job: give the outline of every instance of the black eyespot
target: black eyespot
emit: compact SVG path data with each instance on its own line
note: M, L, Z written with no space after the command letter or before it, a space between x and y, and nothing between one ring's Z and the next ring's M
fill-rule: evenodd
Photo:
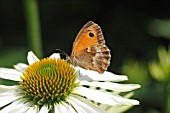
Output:
M90 32L89 35L90 37L94 37L94 34Z

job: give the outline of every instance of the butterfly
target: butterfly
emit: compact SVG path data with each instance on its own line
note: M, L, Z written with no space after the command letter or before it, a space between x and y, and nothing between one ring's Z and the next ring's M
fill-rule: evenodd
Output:
M110 57L111 59L110 51L106 45L105 44L105 40L103 36L102 31L99 25L91 21L88 21L82 28L77 35L73 44L72 52L70 57L71 61L74 66L78 66L83 68L85 69L92 70L96 71L101 74L102 73L107 69L110 64Z

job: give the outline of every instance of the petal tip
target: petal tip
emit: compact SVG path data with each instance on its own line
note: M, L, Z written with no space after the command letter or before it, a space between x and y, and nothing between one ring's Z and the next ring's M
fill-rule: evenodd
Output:
M49 57L51 58L60 59L60 54L58 53L54 53Z

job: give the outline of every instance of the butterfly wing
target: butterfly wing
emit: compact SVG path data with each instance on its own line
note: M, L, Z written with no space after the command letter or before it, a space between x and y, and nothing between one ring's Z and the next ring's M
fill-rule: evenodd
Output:
M71 55L72 59L72 61L73 65L83 67L83 68L98 71L99 73L103 73L106 70L110 63L110 59L111 55L110 56L110 51L105 44L105 41L103 36L102 33L100 26L91 21L88 21L83 27L78 34L73 44L73 50Z

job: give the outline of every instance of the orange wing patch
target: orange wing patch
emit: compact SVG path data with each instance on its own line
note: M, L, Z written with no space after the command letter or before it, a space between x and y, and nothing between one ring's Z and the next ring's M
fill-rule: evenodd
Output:
M90 31L92 30L88 31L84 32L86 33L81 34L81 40L80 38L73 49L73 52L77 52L91 46L91 45L95 45L99 43L98 42L97 35L95 31Z

